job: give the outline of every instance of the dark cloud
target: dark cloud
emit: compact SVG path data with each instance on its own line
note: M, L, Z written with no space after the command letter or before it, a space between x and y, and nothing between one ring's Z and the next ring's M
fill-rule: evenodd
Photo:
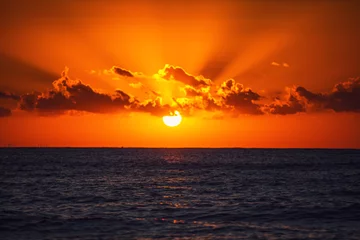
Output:
M340 83L336 85L335 86L333 91L329 96L329 103L325 107L330 108L337 112L351 111L355 112L359 112L360 110L360 78L356 78L358 79L352 79L346 82Z
M336 112L360 112L360 78L354 78L344 82L335 85L332 92L328 93L314 93L308 90L303 87L296 87L296 93L298 94L298 98L305 99L306 105L309 109L318 110L330 109Z
M171 65L166 65L162 71L162 77L167 80L175 80L194 87L200 87L209 86L210 84L210 80L205 79L201 77L196 77L189 74L184 70L180 67L175 67Z
M97 113L102 113L117 112L125 109L124 107L131 104L131 97L127 94L120 90L116 90L114 95L110 95L96 91L89 86L83 83L79 80L72 80L68 78L66 71L65 71L60 79L53 82L53 89L45 93L36 93L26 94L21 97L19 106L21 110L31 111L36 110L45 113L54 113L72 110L83 111Z
M287 101L283 102L282 102L278 99L275 100L277 101L273 103L264 107L265 111L270 112L268 113L282 115L294 114L305 111L305 108L303 104L296 98L292 95L290 95Z
M222 107L220 106L214 98L208 95L209 96L204 97L204 96L202 97L204 109L208 111L214 111L221 110Z
M0 99L9 99L16 100L20 100L20 96L16 95L12 93L2 92L0 90Z
M95 89L79 80L73 80L68 77L67 69L63 72L61 78L53 82L53 88L44 92L34 92L18 96L11 93L0 92L0 98L19 100L19 109L27 111L34 111L44 114L57 114L72 111L99 113L134 112L146 112L158 116L162 116L179 109L186 116L192 115L196 111L202 110L209 111L217 111L234 115L244 114L259 115L265 113L283 115L326 110L332 110L336 112L360 112L360 79L356 78L335 85L332 91L328 93L318 93L312 92L301 86L289 89L285 97L279 98L269 104L260 103L264 98L250 88L246 88L241 84L232 79L227 80L219 86L211 84L211 80L195 77L185 72L182 68L166 65L164 69L160 70L158 76L168 79L177 79L186 84L183 88L186 97L172 98L176 105L163 104L161 95L157 92L148 87L142 86L143 89L147 89L154 99L140 101L121 90L115 90L113 94L103 93ZM4 115L9 113L3 108Z
M11 116L11 110L3 107L0 107L0 117L6 117Z
M22 95L19 102L19 109L27 111L36 111L42 114L60 114L70 110L81 111L96 113L112 113L129 111L134 112L146 112L158 116L166 115L175 110L169 104L162 104L162 100L159 96L154 100L150 100L141 102L133 98L128 94L121 90L115 90L115 94L111 95L99 92L95 90L89 85L84 84L82 81L70 79L67 74L67 69L62 74L61 78L53 82L53 88L47 92L41 93L35 92ZM157 92L152 92L156 95L160 95Z
M263 107L264 111L273 114L281 114L279 115L293 114L301 112L317 112L327 110L332 110L336 112L360 112L360 78L354 78L347 81L336 84L331 92L325 93L318 93L312 92L301 86L296 87L290 90L288 99L285 101L281 101L277 99L272 103Z
M299 96L303 97L312 102L321 102L326 101L326 96L325 96L320 93L313 93L309 91L303 87L300 86L296 88L296 92Z
M121 76L128 77L134 77L134 75L131 71L115 66L113 68L112 66L112 71L117 74Z
M166 104L162 104L162 98L157 96L155 100L148 100L141 103L140 102L136 102L136 103L131 105L131 111L146 112L151 114L155 116L162 116L167 115L171 112L172 112L177 109L173 109L170 105Z
M35 109L37 102L38 96L42 95L40 94L42 93L34 92L33 93L29 93L25 94L20 97L19 106L20 109L26 111L32 111Z
M218 93L222 98L225 105L228 106L233 107L237 112L245 114L264 114L260 109L261 105L254 103L262 98L260 95L250 89L249 88L245 89L242 84L236 83L233 79L229 79L222 84L219 89Z

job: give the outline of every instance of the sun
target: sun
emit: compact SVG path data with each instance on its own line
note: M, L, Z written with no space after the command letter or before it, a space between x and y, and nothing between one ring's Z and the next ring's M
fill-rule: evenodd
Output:
M174 127L179 125L181 123L182 119L182 117L178 111L175 111L173 115L167 116L163 116L163 120L164 124L170 127Z

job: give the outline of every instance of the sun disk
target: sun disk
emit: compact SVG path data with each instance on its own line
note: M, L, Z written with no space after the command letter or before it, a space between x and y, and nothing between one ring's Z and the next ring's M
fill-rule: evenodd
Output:
M175 110L174 115L168 116L163 116L163 120L164 124L170 127L174 127L179 125L181 123L182 119L182 117L178 111L176 111Z

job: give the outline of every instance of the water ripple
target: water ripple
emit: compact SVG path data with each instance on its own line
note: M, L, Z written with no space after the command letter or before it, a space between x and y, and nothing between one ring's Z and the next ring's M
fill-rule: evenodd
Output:
M183 239L360 239L360 150L281 150L259 149L42 149L35 149L0 149L0 228L2 239Z

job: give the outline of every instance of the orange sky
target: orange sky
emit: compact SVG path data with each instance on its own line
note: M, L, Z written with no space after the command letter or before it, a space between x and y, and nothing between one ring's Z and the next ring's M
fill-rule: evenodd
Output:
M301 147L360 148L360 69L360 32L356 1L236 1L109 1L58 0L48 1L16 1L0 2L1 29L0 50L0 145L33 146L102 146L159 147ZM179 127L169 128L162 123L162 116L177 110L184 116Z

